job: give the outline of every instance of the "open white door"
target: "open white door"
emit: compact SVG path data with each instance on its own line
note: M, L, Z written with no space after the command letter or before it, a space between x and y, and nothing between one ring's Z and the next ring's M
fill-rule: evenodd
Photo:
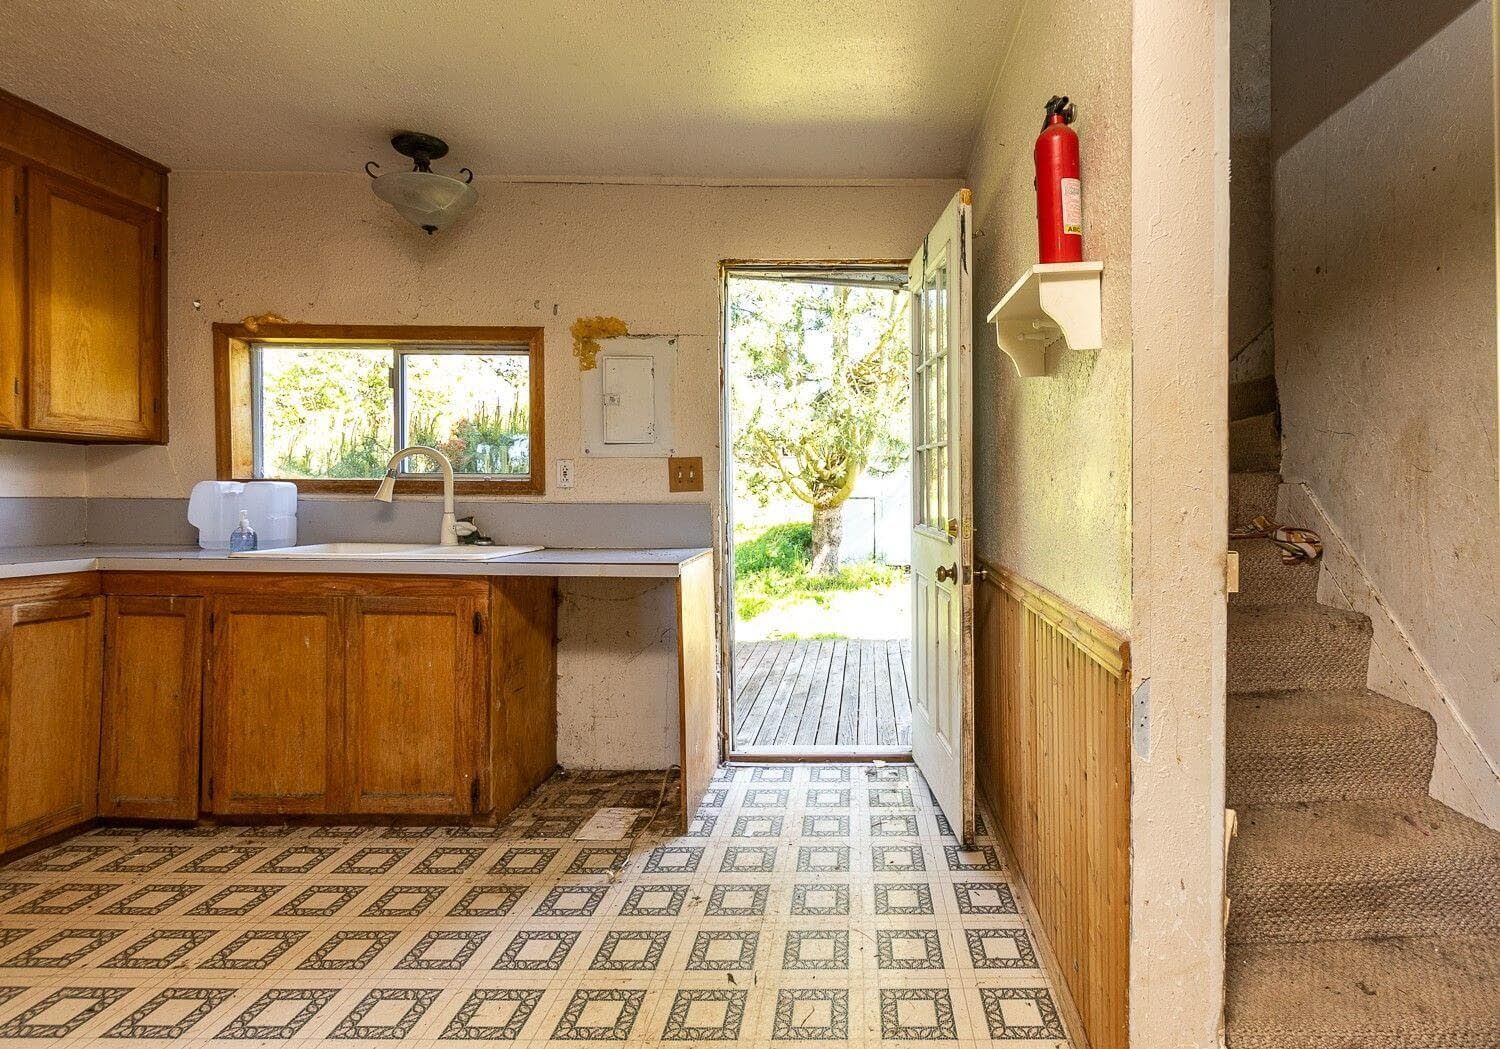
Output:
M970 190L957 193L911 262L913 511L912 552L913 667L911 740L913 756L956 835L964 844L973 841L975 820L974 749L972 430Z

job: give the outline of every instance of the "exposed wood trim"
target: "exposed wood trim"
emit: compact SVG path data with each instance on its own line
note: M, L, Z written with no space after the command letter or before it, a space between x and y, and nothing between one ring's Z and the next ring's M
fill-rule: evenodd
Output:
M229 594L283 595L290 599L300 598L361 596L456 597L467 596L482 600L488 590L488 580L482 577L369 574L194 572L129 572L107 571L101 573L103 591L111 595L172 596L204 596Z
M4 580L0 580L0 604L9 604L19 602L40 601L95 596L101 592L100 572L85 572L27 577Z
M1093 1049L1125 1049L1128 1041L1130 833L1130 749L1129 650L1126 638L1037 584L1009 570L989 564L987 580L976 591L976 655L977 782L987 797L1017 871L1035 905L1038 922L1058 960L1059 975L1072 997Z
M171 169L165 165L83 126L73 122L13 93L0 89L0 103L25 112L33 118L43 120L69 132L86 138L95 144L116 154L164 175L168 174Z
M717 626L715 620L713 559L702 556L684 564L676 583L676 612L682 824L685 833L707 790L720 761L717 676Z
M1024 597L1035 610L1069 637L1089 651L1092 656L1111 668L1113 673L1128 677L1129 663L1129 643L1125 637L1106 624L1074 606L1056 594L1009 569L979 557L980 563L988 573L988 582L1018 597Z
M240 323L218 323L212 325L215 391L216 470L219 480L254 480L250 352L251 343L314 345L444 345L483 346L492 344L527 345L529 359L530 477L512 480L500 478L458 478L455 483L456 494L494 496L532 496L545 494L546 484L544 329L540 327L427 325L379 325L264 323L252 328ZM292 480L303 493L370 494L374 480L266 478ZM408 493L441 492L441 480L424 478L399 478L396 491Z

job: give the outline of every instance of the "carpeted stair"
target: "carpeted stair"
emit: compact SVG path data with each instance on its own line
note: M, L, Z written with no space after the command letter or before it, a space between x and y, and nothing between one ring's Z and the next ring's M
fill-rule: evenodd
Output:
M1227 798L1240 817L1227 868L1230 911L1226 965L1226 1037L1230 1049L1492 1049L1500 1048L1500 836L1428 797L1436 746L1435 726L1427 713L1366 689L1372 628L1365 616L1317 604L1317 566L1282 564L1278 550L1262 539L1234 542L1240 557L1240 592L1230 599L1228 638ZM1279 458L1273 385L1264 380L1231 388L1231 528L1261 514L1275 519Z

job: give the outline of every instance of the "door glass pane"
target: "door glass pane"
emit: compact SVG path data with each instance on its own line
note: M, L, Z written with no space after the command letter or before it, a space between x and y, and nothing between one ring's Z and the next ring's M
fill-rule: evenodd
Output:
M926 370L923 383L924 414L923 421L923 442L931 449L926 456L922 473L924 491L921 501L925 524L936 529L946 529L948 518L947 438L949 429L947 394L947 258L944 252L928 264L922 290L922 337Z
M526 353L410 352L402 353L403 443L433 446L448 455L457 474L497 476L527 476L530 472L530 361ZM406 459L403 469L412 473L433 472L437 467L423 456Z

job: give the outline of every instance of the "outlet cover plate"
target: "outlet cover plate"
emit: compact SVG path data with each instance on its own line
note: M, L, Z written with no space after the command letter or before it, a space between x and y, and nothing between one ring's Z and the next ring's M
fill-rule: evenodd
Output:
M675 457L668 457L669 492L700 492L704 490L703 469L703 461L701 457Z

